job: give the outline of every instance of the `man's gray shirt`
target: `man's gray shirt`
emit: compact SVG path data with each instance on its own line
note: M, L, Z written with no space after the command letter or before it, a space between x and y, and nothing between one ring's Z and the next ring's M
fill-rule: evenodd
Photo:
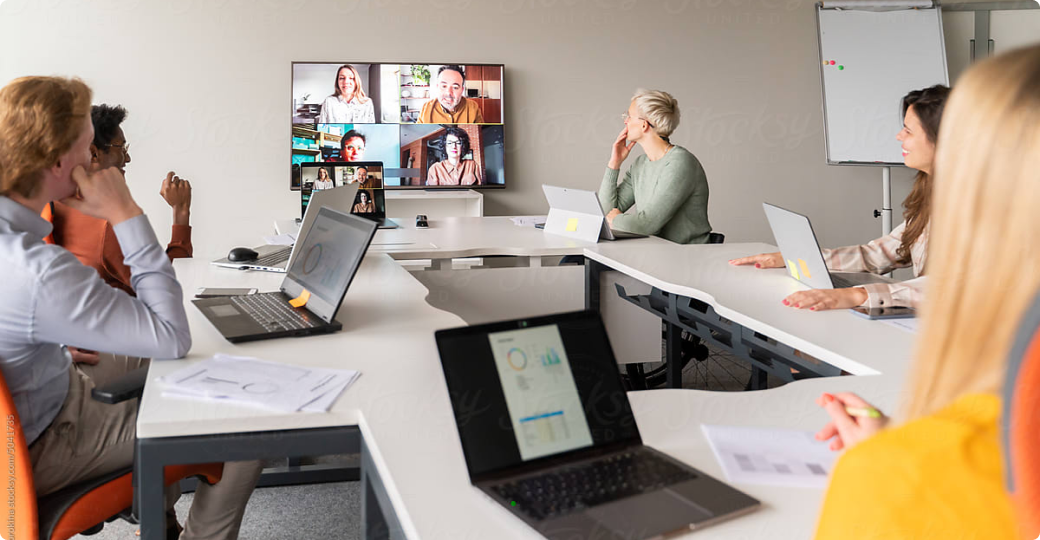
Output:
M4 196L0 196L0 368L14 399L27 443L31 443L48 427L60 410L68 393L71 358L62 348L62 344L97 351L151 358L177 358L185 355L192 345L180 287L168 258L144 214L113 226L127 264L131 271L131 284L137 294L135 298L106 284L94 269L83 265L64 248L44 243L42 239L51 232L52 225L24 206Z

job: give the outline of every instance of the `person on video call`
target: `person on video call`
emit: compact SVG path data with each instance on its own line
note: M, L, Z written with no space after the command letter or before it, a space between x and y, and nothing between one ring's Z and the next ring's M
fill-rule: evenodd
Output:
M447 128L441 139L447 158L431 166L429 170L426 185L434 186L439 185L472 185L480 183L480 173L473 159L462 159L471 152L469 138L465 130L453 126Z
M359 213L363 214L375 212L375 205L368 191L359 191L358 198L359 202L354 205L352 211L354 213Z
M361 78L356 68L348 64L344 64L338 69L334 87L334 93L326 98L322 105L318 119L318 123L375 123L374 109L372 99L367 96L363 88Z
M458 65L444 65L438 71L437 80L433 90L435 97L423 105L417 123L439 124L480 123L484 122L481 111L477 103L464 97L465 87L465 76L463 68Z
M324 190L333 188L334 184L326 168L323 167L318 169L318 177L313 186L313 190Z
M367 168L362 166L355 169L355 173L351 183L360 183L363 187L368 178Z
M339 158L331 158L327 161L354 162L364 160L366 144L367 139L364 134L359 131L352 129L345 134L341 139L341 149Z
M609 227L622 231L658 236L679 244L706 243L711 229L707 214L709 190L704 170L695 156L683 147L670 143L669 137L680 122L680 112L676 98L665 92L638 89L631 100L629 108L622 116L625 126L615 140L599 192L599 198ZM645 153L638 157L626 173L622 182L618 183L620 166L637 142ZM639 209L635 214L623 214L634 205Z

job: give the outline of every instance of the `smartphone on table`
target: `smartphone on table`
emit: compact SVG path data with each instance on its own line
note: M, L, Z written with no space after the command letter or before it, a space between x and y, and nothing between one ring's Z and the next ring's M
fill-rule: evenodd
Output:
M913 318L916 317L916 312L913 308L898 306L869 308L861 306L850 309L852 312L862 317L874 320Z

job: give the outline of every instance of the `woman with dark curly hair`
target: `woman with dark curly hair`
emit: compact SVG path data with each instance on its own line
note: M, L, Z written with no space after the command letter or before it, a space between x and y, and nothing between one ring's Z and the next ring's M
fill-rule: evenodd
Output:
M426 185L430 186L443 185L473 185L482 183L482 176L475 163L472 159L462 159L471 152L469 136L465 130L454 126L446 128L441 140L447 158L431 166L428 173Z

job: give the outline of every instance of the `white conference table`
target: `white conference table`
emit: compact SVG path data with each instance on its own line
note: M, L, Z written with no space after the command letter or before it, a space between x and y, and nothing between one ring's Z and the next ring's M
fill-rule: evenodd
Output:
M385 532L392 538L537 538L541 536L470 486L433 336L434 330L463 325L461 318L426 304L427 289L388 255L372 249L362 265L337 317L345 327L340 333L296 339L271 340L235 345L226 342L194 306L186 305L195 345L187 358L152 362L138 417L138 467L143 538L162 538L161 488L156 485L158 466L167 463L313 455L346 451L360 443L362 450L362 534ZM466 246L467 232L435 229L435 241L444 251L416 249L402 257L444 258L508 254L532 256L570 254L576 248L599 264L629 272L654 286L708 301L718 312L749 326L769 327L818 357L878 375L807 380L766 391L729 394L688 390L661 390L629 393L644 442L719 478L723 476L698 426L703 423L819 429L826 419L812 401L822 391L856 391L889 411L896 403L912 336L877 322L839 320L840 313L810 313L771 309L772 299L792 287L772 272L722 267L715 263L730 252L700 253L656 239L578 246L535 230L524 231L523 246L493 246L493 236ZM359 369L363 376L324 414L281 414L237 406L165 398L155 378L218 352L252 356L299 365ZM804 538L811 535L822 491L737 485L765 503L759 512L711 528L702 538ZM200 287L246 286L275 291L281 275L216 268L203 259L179 260L174 264L185 292ZM724 245L731 253L750 254L763 245ZM856 341L863 334L865 353L843 344L842 337ZM895 344L877 343L891 338Z

